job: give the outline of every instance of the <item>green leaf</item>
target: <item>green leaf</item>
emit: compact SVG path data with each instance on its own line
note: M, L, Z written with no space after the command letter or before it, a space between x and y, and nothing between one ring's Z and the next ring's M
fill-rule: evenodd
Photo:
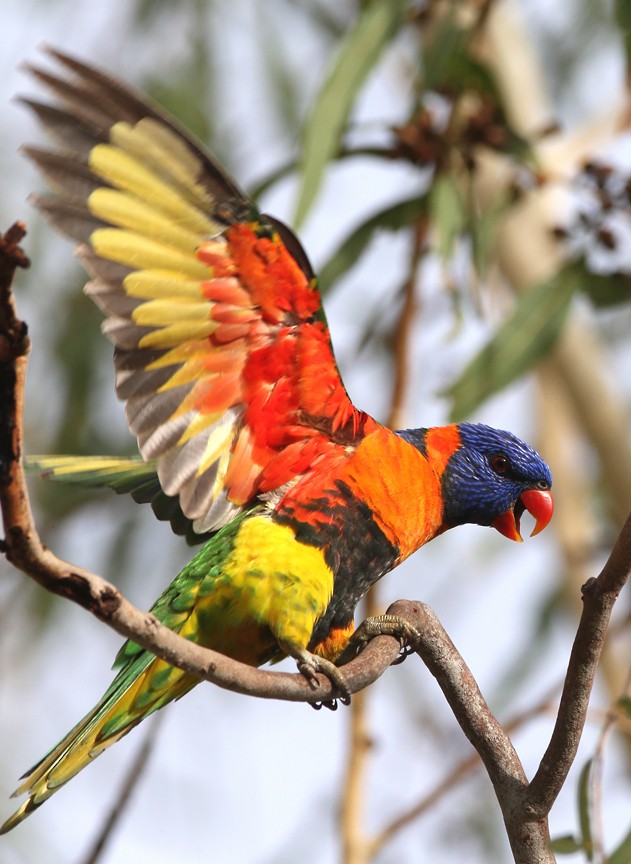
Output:
M590 788L591 774L593 760L589 759L581 771L579 778L578 789L578 803L579 819L582 837L582 847L589 862L593 860L591 823L592 817Z
M368 246L376 232L380 230L396 231L408 227L413 224L427 212L427 197L418 195L385 208L371 217L354 230L340 245L320 271L318 281L321 294L325 294L337 280L349 269L353 266Z
M457 12L445 17L440 28L435 30L435 36L424 48L423 62L424 70L424 89L456 93L472 91L501 105L501 92L491 66L479 60L475 55L476 48L475 30L463 27L456 20Z
M403 19L406 0L373 0L364 6L354 26L343 41L335 62L317 98L305 125L301 168L302 180L293 224L297 227L301 224L312 205L319 190L327 162L337 153L342 133L356 96L384 48L395 34Z
M456 182L450 174L444 173L436 176L430 190L429 197L429 207L433 224L438 236L438 252L443 260L448 260L453 250L454 244L459 235L464 231L466 224L466 216L465 205Z
M616 24L622 33L625 52L628 62L631 57L631 6L627 0L615 0L614 5L614 13Z
M322 3L321 0L301 0L300 4L310 23L316 27L320 35L330 41L342 38L349 14L352 14L352 9L346 6L335 6L331 4Z
M444 393L453 401L451 415L454 420L464 418L486 399L506 386L528 370L549 351L559 334L569 309L571 301L580 280L576 264L571 264L562 269L553 279L537 286L521 296L512 315L469 364L461 375Z
M617 706L622 713L631 720L631 696L624 695L617 701Z
M628 0L615 0L614 5L614 14L616 22L619 28L625 31L631 31L631 7L628 2Z
M280 166L259 181L248 188L248 194L254 201L258 203L258 199L274 185L289 176L297 167L297 163L293 160Z
M631 301L631 275L623 272L615 272L607 274L602 274L590 272L585 265L580 287L596 307L606 307Z
M506 135L505 140L498 146L501 151L529 164L534 164L534 156L530 143L513 128L506 115L503 92L490 65L480 61L476 55L479 51L476 38L476 27L462 27L457 4L452 4L452 10L444 19L441 26L434 30L435 36L424 48L423 64L424 68L424 89L450 94L476 93L483 104L497 106Z
M567 854L572 854L583 849L582 844L577 839L570 835L565 835L551 840L550 847L553 852L560 855Z
M473 262L479 276L484 276L491 261L491 256L498 226L502 218L511 205L510 195L500 191L481 213L471 214L469 218L469 229L471 238Z
M257 4L255 8L262 58L269 82L270 103L275 110L285 132L294 138L300 127L302 118L300 89L298 80L286 55L287 51L284 47L286 43L278 29L278 20L269 14L270 6L265 4Z
M631 864L631 828L620 844L608 857L608 864Z
M434 38L425 46L423 62L424 68L424 86L426 90L432 90L450 88L457 81L458 90L462 89L462 79L458 77L456 71L461 72L461 58L468 55L469 32L455 22L455 13L452 9L452 13L447 15L442 24L435 32Z

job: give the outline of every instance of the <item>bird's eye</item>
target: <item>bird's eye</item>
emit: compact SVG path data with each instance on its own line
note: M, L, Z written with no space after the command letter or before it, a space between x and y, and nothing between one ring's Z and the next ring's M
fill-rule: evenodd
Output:
M496 473L501 475L505 474L508 470L510 466L509 458L502 454L498 454L493 456L491 460L491 466Z

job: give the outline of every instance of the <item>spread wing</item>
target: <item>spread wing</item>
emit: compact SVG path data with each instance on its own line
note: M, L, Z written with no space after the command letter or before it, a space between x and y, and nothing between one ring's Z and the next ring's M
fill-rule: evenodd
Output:
M219 528L257 497L285 486L332 450L351 446L360 439L364 417L350 402L337 371L315 281L306 256L290 230L269 217L262 216L215 161L186 131L140 94L107 75L64 54L50 50L61 71L52 73L34 66L28 69L53 95L52 104L24 98L59 148L51 151L29 146L25 150L47 179L55 194L36 197L36 203L57 229L79 242L78 254L92 278L85 290L104 313L103 331L115 346L116 390L144 461L155 460L160 484L166 496L178 496L181 509L199 534Z

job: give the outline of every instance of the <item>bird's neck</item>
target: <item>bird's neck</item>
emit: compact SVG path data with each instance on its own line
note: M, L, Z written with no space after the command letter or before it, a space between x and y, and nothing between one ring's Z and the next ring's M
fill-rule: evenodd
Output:
M385 535L398 549L398 562L403 560L442 530L442 503L440 478L448 457L447 453L449 442L433 438L431 430L426 430L427 453L417 446L409 446L411 442L405 436L393 433L383 427L379 427L365 438L348 462L352 483L357 484L358 492L369 506L376 522Z
M452 458L462 445L462 441L459 424L451 424L444 426L403 430L396 432L398 436L413 446L421 455L426 462L434 479L434 485L426 479L426 472L423 473L423 480L426 484L426 488L431 491L425 494L436 495L441 503L441 515L432 537L447 530L453 523L446 521L444 517L443 475L447 469Z

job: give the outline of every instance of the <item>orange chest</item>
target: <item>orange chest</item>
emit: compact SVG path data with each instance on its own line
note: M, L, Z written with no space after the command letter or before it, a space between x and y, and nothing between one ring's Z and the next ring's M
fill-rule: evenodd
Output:
M339 479L348 485L353 494L367 505L373 513L373 518L385 535L399 550L399 562L407 557L419 547L433 538L441 526L443 509L440 481L423 455L413 446L384 427L377 427L361 443L340 470Z
M365 545L374 524L382 540L383 550L389 569L434 537L441 527L443 510L439 479L423 455L413 446L389 430L371 421L368 433L357 447L346 452L341 448L322 461L292 489L284 496L279 506L279 515L295 520L301 527L301 536L306 539L307 525L314 537L306 541L321 545L325 536L332 545L340 547L339 531L352 536L354 542ZM365 565L378 568L378 555ZM344 558L359 552L350 548L345 550Z

